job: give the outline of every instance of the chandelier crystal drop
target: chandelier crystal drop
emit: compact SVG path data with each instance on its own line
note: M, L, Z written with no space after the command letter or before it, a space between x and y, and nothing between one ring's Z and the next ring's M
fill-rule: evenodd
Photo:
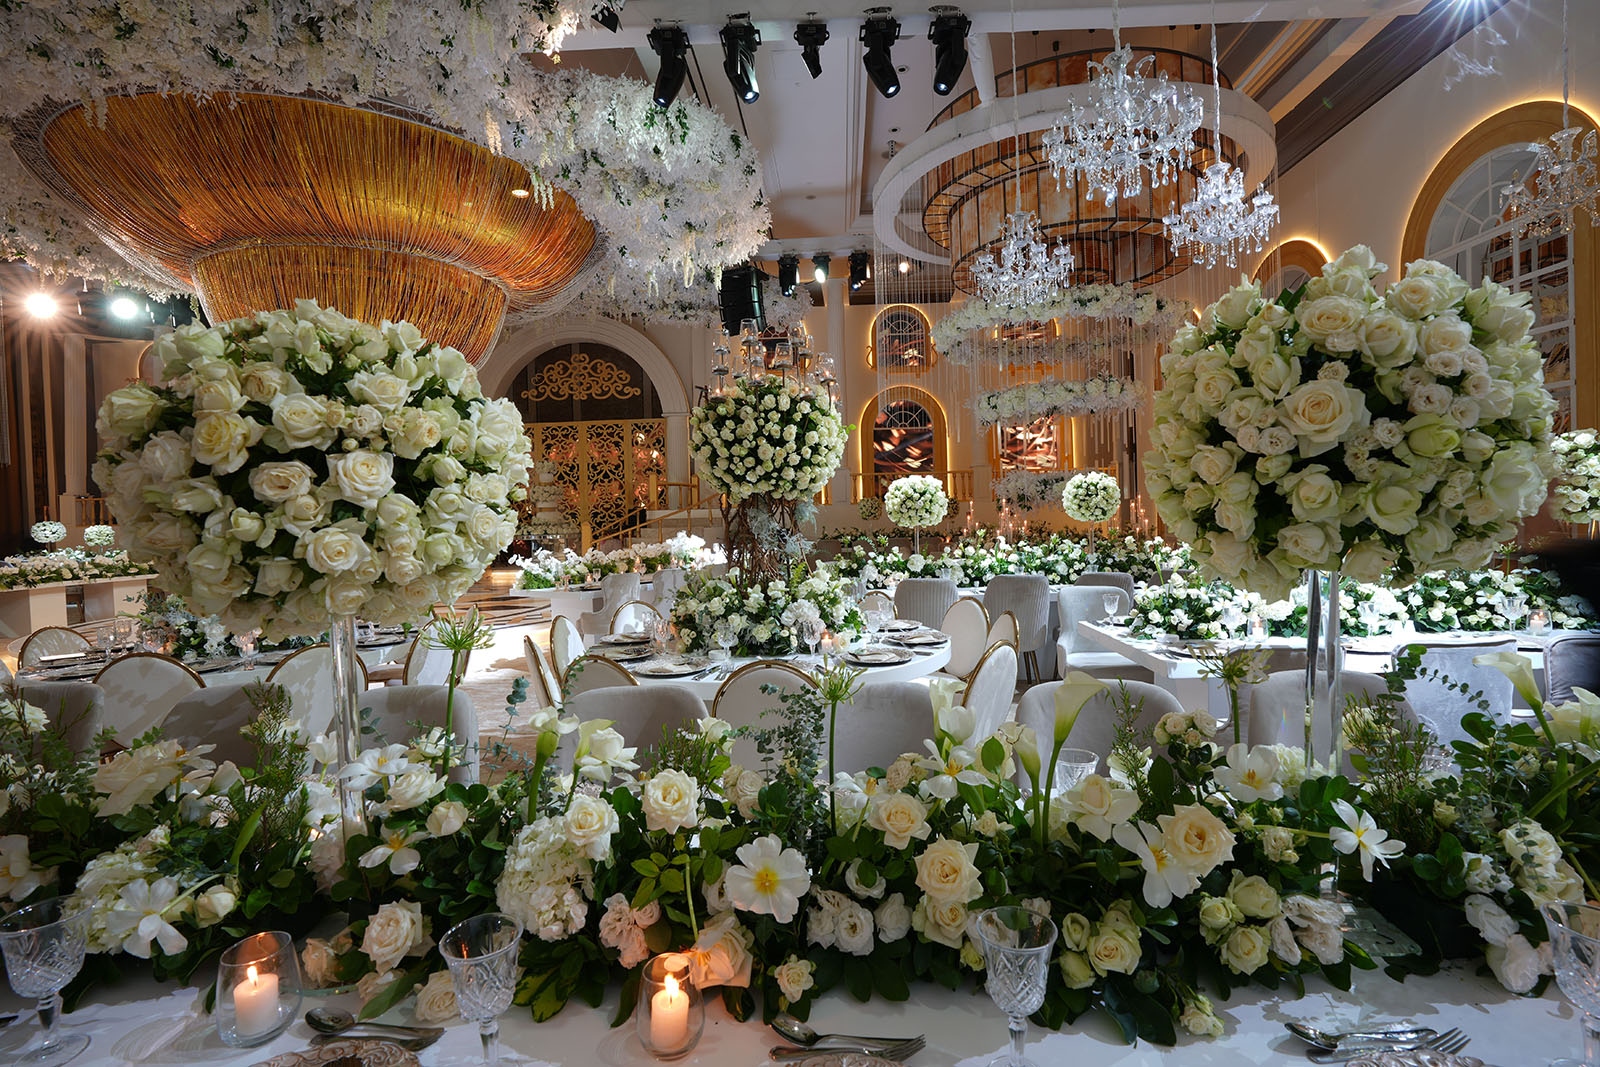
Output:
M1060 241L1051 249L1040 234L1037 218L1030 210L1008 214L1003 238L998 247L998 259L993 251L987 251L975 259L972 269L973 282L979 296L991 305L1016 308L1038 303L1057 297L1068 285L1075 261L1070 248Z
M1526 179L1516 174L1504 193L1506 215L1517 220L1517 236L1549 237L1573 231L1577 210L1587 210L1592 226L1600 226L1600 180L1597 176L1597 131L1571 124L1569 97L1568 15L1567 2L1562 0L1562 24L1563 127L1547 141L1529 145L1534 154L1533 169Z

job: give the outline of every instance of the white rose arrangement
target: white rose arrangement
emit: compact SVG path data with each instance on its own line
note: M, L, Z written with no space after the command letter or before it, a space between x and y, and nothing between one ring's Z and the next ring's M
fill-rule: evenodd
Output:
M30 529L30 536L37 542L47 545L53 545L63 540L66 536L67 531L65 526L59 522L51 520L46 520L34 523Z
M819 491L839 466L849 432L831 401L782 379L764 378L757 380L736 380L723 394L712 396L690 413L690 446L701 476L712 489L727 496L732 504L760 495L782 500L804 500Z
M1138 637L1170 636L1180 640L1215 640L1225 636L1218 595L1205 588L1175 582L1149 586L1136 596L1128 621L1129 630Z
M1552 489L1557 516L1566 522L1582 524L1600 520L1600 436L1593 430L1586 429L1557 435L1550 443L1556 466L1556 481Z
M1388 571L1402 585L1433 569L1480 566L1543 502L1549 478L1552 399L1543 385L1543 356L1528 334L1534 319L1528 296L1487 281L1475 291L1445 265L1419 259L1380 297L1371 280L1385 268L1361 245L1325 266L1299 293L1268 302L1255 284L1242 284L1206 310L1199 327L1183 326L1162 360L1163 387L1156 398L1152 451L1147 454L1148 485L1162 517L1207 573L1280 600L1305 570L1342 570L1361 581L1376 581Z
M768 582L745 582L743 575L734 567L721 577L693 575L674 601L671 619L687 652L725 646L742 655L784 655L799 647L801 626L838 633L861 634L865 624L850 594L850 583L822 570L797 580L776 579Z
M1103 471L1087 471L1073 476L1065 482L1061 495L1062 507L1068 517L1080 522L1093 523L1105 522L1115 516L1121 504L1121 492L1119 483L1115 477Z
M362 324L307 300L290 310L270 311L215 327L187 326L155 342L165 385L133 384L106 397L97 426L103 448L94 473L127 537L130 557L152 563L164 588L180 596L200 615L218 615L235 633L261 628L269 640L326 630L330 616L356 615L388 625L414 622L438 602L451 602L469 587L515 534L516 502L526 494L530 446L514 403L482 397L475 372L460 352L428 343L410 323Z
M926 475L909 475L897 479L888 486L884 496L884 509L890 520L900 527L914 529L935 526L944 520L948 511L949 499L940 480Z
M86 546L97 548L109 547L115 544L116 538L116 532L114 527L102 524L89 525L84 532L83 539Z

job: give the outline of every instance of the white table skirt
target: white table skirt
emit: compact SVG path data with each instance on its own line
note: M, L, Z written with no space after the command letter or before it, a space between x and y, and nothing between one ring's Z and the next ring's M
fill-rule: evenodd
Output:
M1251 986L1214 1005L1228 1032L1217 1040L1182 1036L1176 1049L1124 1044L1109 1018L1096 1013L1056 1033L1030 1027L1027 1052L1042 1067L1063 1064L1103 1067L1225 1067L1304 1064L1304 1044L1286 1034L1283 1023L1298 1020L1329 1029L1409 1020L1441 1030L1458 1026L1473 1039L1464 1051L1493 1067L1534 1067L1581 1050L1578 1016L1554 986L1541 998L1515 998L1475 972L1475 966L1455 965L1434 976L1395 983L1379 972L1356 971L1352 993L1336 991L1319 978L1309 978L1304 998L1279 1000L1276 993ZM88 1033L92 1045L75 1063L159 1067L209 1064L245 1067L307 1046L312 1033L301 1018L269 1045L253 1050L232 1050L220 1044L212 1018L199 1013L196 991L139 977L120 987L98 991L91 1002L63 1018L63 1030ZM1006 1022L981 990L968 986L955 993L921 982L910 1001L898 1004L876 999L862 1005L837 989L814 1006L810 1021L818 1030L893 1035L926 1033L929 1047L911 1060L913 1067L982 1067L1007 1044ZM502 1063L653 1066L638 1041L632 1020L616 1030L609 1027L618 994L614 984L600 1011L572 1001L554 1020L538 1025L515 1006L501 1020ZM762 1065L777 1036L754 1019L742 1024L730 1019L715 996L707 1000L704 1038L685 1064ZM480 1063L476 1027L456 1020L439 1043L419 1054L424 1067ZM7 1061L37 1033L30 1014L0 1031L0 1061ZM354 997L306 997L301 1012L321 1004L354 1008ZM409 1007L401 1007L384 1020L410 1023ZM9 991L0 997L8 1011L24 1007Z
M879 683L912 681L930 676L948 664L951 653L949 642L926 655L915 655L905 664L865 668L862 683ZM715 671L710 674L694 678L659 678L642 675L635 675L640 685L676 685L689 689L704 700L708 706L727 677L727 673ZM802 654L798 656L776 657L792 663L804 670L810 670L810 658ZM764 657L733 657L732 670L742 665Z

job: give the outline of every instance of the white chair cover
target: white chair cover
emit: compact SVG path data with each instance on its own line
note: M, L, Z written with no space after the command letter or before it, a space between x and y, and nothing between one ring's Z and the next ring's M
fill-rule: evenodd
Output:
M1420 677L1405 684L1404 696L1420 718L1447 747L1452 741L1469 739L1460 722L1463 715L1479 708L1468 704L1468 695L1480 691L1489 703L1488 717L1499 723L1508 722L1514 688L1509 678L1494 667L1479 667L1472 662L1476 656L1497 652L1516 652L1517 641L1509 637L1467 643L1429 644L1425 641L1409 642L1426 646L1418 671L1437 672L1443 677L1436 679ZM1449 687L1451 683L1468 685L1467 694Z
M447 685L405 685L366 690L358 700L358 709L366 713L363 719L378 730L378 739L362 741L361 748L381 743L406 743L419 733L413 723L419 723L426 729L449 726L460 749L461 764L450 771L449 780L469 784L477 782L480 759L478 721L470 699L463 689L457 688L452 701Z
M552 662L559 681L564 681L566 673L572 662L584 654L584 647L581 633L576 625L566 616L557 616L552 620L549 644Z
M943 672L963 678L974 669L988 646L987 638L989 627L988 616L981 602L975 598L964 597L958 599L946 612L938 628L950 636L950 659Z
M834 738L835 770L853 774L871 767L886 768L902 754L909 752L924 754L923 740L933 735L933 712L928 686L916 682L864 683L850 704L838 708Z
M675 567L668 567L656 572L652 580L652 602L659 613L664 617L670 617L678 593L686 584L688 578L684 569Z
M1010 716L1015 695L1018 672L1018 654L1009 644L996 644L987 650L960 702L974 712L976 722L973 732L967 740L977 742L989 738Z
M66 627L50 626L34 631L24 641L18 656L19 669L26 670L40 666L41 657L91 651L93 647L88 639L76 631Z
M1135 724L1135 729L1148 730L1166 714L1184 710L1177 697L1152 683L1124 680L1108 680L1109 689L1093 697L1085 704L1065 745L1095 752L1104 760L1111 754L1121 707L1142 701ZM1024 693L1018 705L1017 721L1033 728L1037 736L1042 761L1048 760L1053 741L1056 691L1065 683L1057 681L1034 686Z
M602 719L610 720L615 730L641 752L661 742L664 730L674 730L694 724L707 715L704 701L689 688L668 684L644 686L616 686L591 689L572 699L564 709L581 720Z
M608 633L648 632L660 622L662 617L655 607L643 601L632 601L620 605L613 614L609 622Z
M438 642L439 620L432 620L420 630L408 654L403 675L403 684L407 686L440 686L448 684L451 669L452 653Z
M292 715L310 737L328 732L333 721L334 705L333 660L331 649L325 644L316 644L297 651L279 663L265 679L265 683L282 685L288 693ZM358 688L365 689L365 667L358 658Z
M895 600L887 593L881 590L874 590L865 593L859 600L859 610L863 613L870 610L882 611L894 615L897 611Z
M1122 678L1148 682L1153 681L1152 673L1121 654L1099 648L1089 639L1080 634L1077 625L1079 621L1097 622L1108 618L1104 601L1107 594L1118 597L1118 613L1126 613L1131 603L1131 597L1118 587L1109 585L1074 585L1060 589L1058 596L1058 608L1060 619L1060 634L1056 642L1057 672L1064 677L1068 672L1076 670L1101 679Z
M815 681L809 674L790 664L779 661L757 661L738 668L720 686L712 704L711 715L735 726L774 726L778 724L774 717L762 715L766 711L780 707L780 695L763 692L762 685L769 685L784 693L798 692L815 686ZM760 763L760 756L753 741L741 738L734 745L732 759L745 768L756 769Z
M564 682L569 699L577 694L600 688L619 686L637 686L637 680L624 666L603 656L587 655L574 662Z
M126 747L136 738L164 721L178 700L204 687L204 681L190 669L175 659L154 653L134 653L115 660L102 669L93 680L106 696L106 723L116 731L116 742Z
M1575 634L1558 637L1545 650L1546 693L1548 701L1557 704L1571 701L1573 686L1600 692L1600 634Z
M989 581L983 597L984 606L991 618L1010 610L1015 616L1018 629L1018 654L1036 653L1049 645L1049 614L1052 595L1046 576L1034 574L1016 575L998 575Z
M1133 577L1128 573L1120 572L1088 571L1080 575L1073 584L1081 586L1113 586L1124 591L1131 602L1135 594L1135 583Z
M80 681L25 681L18 688L23 701L44 711L51 726L60 731L71 748L81 754L91 754L96 736L103 727L105 694L97 684Z
M239 766L253 766L256 760L256 746L239 732L255 718L257 710L249 695L257 682L237 684L223 684L200 689L176 701L167 717L164 727L167 736L188 746L207 744L215 746L205 757L219 764L229 760Z
M1282 744L1304 748L1306 737L1306 677L1303 662L1300 669L1273 672L1260 684L1250 687L1248 699L1241 692L1241 714L1247 716L1245 737L1249 745ZM1340 683L1333 696L1341 710L1349 696L1373 697L1388 690L1384 677L1363 672L1341 671ZM1315 751L1325 754L1331 742L1325 727L1313 740ZM1416 713L1407 701L1401 700L1396 708L1402 715L1415 721Z
M928 627L937 628L945 613L958 597L957 588L954 581L948 578L908 578L901 581L896 587L894 596L897 615L901 618L912 619Z

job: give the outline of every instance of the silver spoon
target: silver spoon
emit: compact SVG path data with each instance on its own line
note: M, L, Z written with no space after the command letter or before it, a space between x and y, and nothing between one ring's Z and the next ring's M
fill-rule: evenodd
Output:
M820 1034L806 1023L787 1013L779 1013L770 1024L776 1032L798 1045L809 1046L825 1041L861 1042L888 1045L899 1044L912 1039L875 1037L856 1035L834 1034Z
M1328 1049L1334 1049L1347 1042L1402 1042L1423 1040L1434 1036L1437 1031L1426 1027L1392 1028L1337 1033L1323 1031L1299 1022L1291 1022L1284 1025L1292 1034L1311 1044Z
M422 1038L437 1038L445 1032L440 1028L407 1026L357 1020L350 1012L317 1006L306 1013L306 1022L314 1029L324 1034L337 1035L349 1035L357 1031L376 1036L389 1035L399 1037Z

